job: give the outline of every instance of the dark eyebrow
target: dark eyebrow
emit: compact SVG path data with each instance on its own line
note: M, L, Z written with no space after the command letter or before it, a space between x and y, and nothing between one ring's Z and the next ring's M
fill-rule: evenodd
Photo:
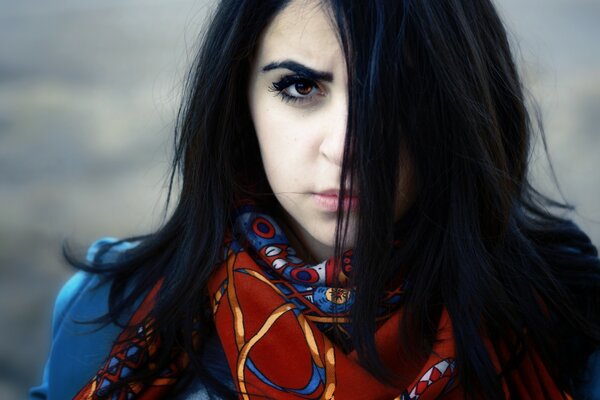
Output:
M266 72L272 70L280 68L285 68L305 77L313 80L317 80L329 82L333 82L333 74L329 72L318 71L313 69L294 61L288 60L280 62L273 62L267 65L262 68L262 72Z

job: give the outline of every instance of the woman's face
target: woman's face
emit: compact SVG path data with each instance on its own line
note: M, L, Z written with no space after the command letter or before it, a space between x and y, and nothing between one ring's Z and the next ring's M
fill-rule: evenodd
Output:
M260 148L263 163L268 181L278 201L287 215L289 223L311 255L320 260L330 257L333 253L337 216L338 196L347 120L348 98L346 65L335 27L319 1L295 0L278 14L264 32L255 56L249 84L249 105ZM351 196L344 199L344 208L350 213L348 238L345 248L353 245L356 198ZM411 197L406 189L401 187L398 198L397 217L407 208Z

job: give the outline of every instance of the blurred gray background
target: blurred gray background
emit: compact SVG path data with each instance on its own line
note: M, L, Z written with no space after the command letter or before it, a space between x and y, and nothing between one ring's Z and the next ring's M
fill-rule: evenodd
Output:
M60 245L65 239L82 251L93 239L108 235L120 237L148 232L161 222L172 139L173 122L180 97L183 77L196 49L197 38L209 11L213 9L213 1L168 0L56 0L51 2L0 0L0 400L25 398L27 388L40 380L43 361L48 350L53 299L63 282L73 273L60 258ZM600 244L600 156L600 46L600 0L496 0L513 38L517 56L529 89L541 106L552 160L566 199L578 207L575 220L589 233L595 243ZM557 193L548 180L548 164L538 151L534 167L538 183L549 193Z

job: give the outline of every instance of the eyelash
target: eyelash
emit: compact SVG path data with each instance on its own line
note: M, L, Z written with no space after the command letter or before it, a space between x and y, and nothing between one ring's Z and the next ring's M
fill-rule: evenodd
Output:
M317 95L322 94L323 90L319 87L318 83L310 79L300 75L283 76L279 81L273 82L269 89L270 91L275 92L284 102L301 103L311 101L314 96ZM289 88L300 83L307 84L317 90L314 94L311 90L311 94L298 96L291 95L287 90Z

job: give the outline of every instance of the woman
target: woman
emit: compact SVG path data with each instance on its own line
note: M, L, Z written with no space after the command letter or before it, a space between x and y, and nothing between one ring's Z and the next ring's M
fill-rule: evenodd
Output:
M189 80L188 95L181 110L174 167L181 173L181 188L175 212L159 231L140 238L100 241L91 248L87 264L68 259L87 273L76 275L59 296L55 318L55 336L44 385L31 391L36 398L275 398L379 399L486 398L562 398L597 395L594 361L600 338L599 305L600 267L596 250L586 235L571 222L547 210L567 208L536 193L526 178L532 130L505 31L490 1L478 0L345 2L340 0L242 1L225 0L218 7Z

